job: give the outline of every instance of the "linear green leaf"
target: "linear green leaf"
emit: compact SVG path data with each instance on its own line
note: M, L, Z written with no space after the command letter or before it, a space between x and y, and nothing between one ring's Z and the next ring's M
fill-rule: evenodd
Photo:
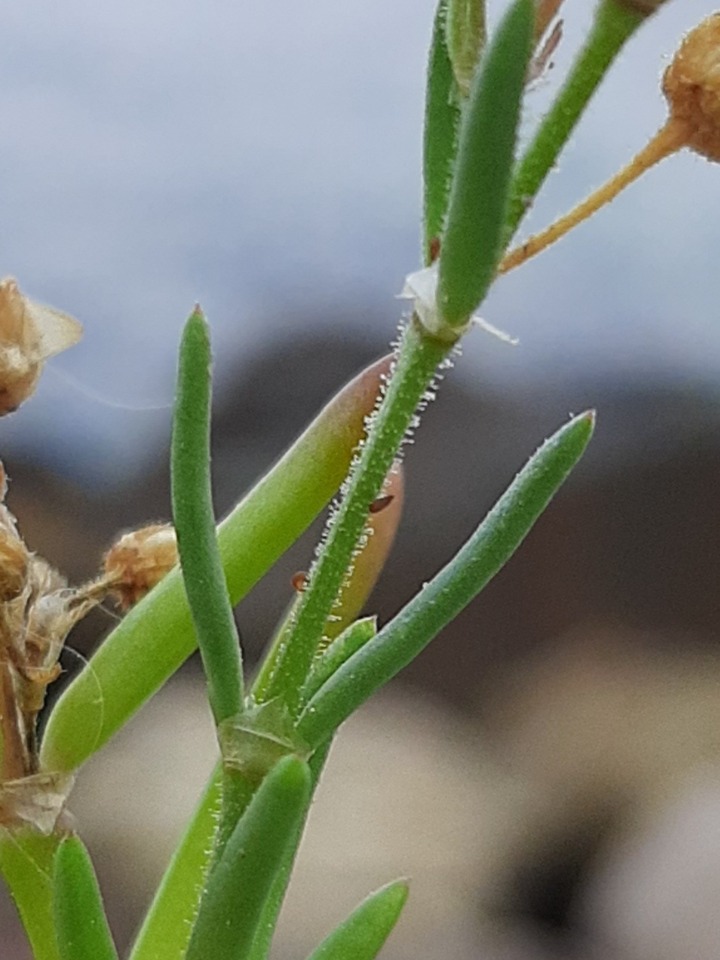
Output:
M119 960L107 922L101 895L93 867L86 849L77 836L69 836L60 843L55 857L54 874L54 914L61 960Z
M365 431L365 418L374 406L382 375L388 370L390 360L386 357L361 373L332 400L268 474L257 483L219 527L219 545L232 604L237 603L308 526L339 488L346 474L356 446ZM101 747L195 650L195 637L179 570L171 572L125 617L58 701L50 717L42 745L41 763L46 770L73 770Z
M35 960L60 960L58 949L53 911L53 862L59 839L56 835L45 836L30 828L22 829L0 828L0 871L10 892L24 926Z
M309 811L313 796L332 745L332 739L320 745L308 762L311 778L311 789L306 806L294 835L289 840L263 908L251 949L246 960L264 960L268 957L278 918L285 896L302 835L305 820Z
M213 856L213 845L221 804L221 789L222 769L218 766L213 773L181 841L174 853L135 941L129 960L184 960L193 924L197 914L202 891Z
M483 299L494 276L501 252L507 212L507 205L521 105L534 28L535 8L533 0L514 0L493 35L482 57L463 116L454 178L450 196L446 227L439 259L438 307L441 318L450 327L463 327Z
M372 894L357 907L355 911L326 938L311 955L307 960L374 960L394 927L407 899L408 886L406 881L394 881Z
M262 911L289 844L296 835L306 809L310 792L311 777L307 764L291 755L283 759L270 771L237 824L219 860L208 879L188 947L187 960L246 960L256 934Z
M506 229L506 242L510 239L537 194L601 81L628 39L647 18L650 11L641 11L640 6L618 0L602 0L597 7L593 24L564 84L548 112L544 116L515 171L511 186Z
M298 725L298 732L310 746L323 741L359 706L417 656L432 639L473 599L514 553L583 453L592 434L595 415L587 413L572 420L551 437L534 455L477 529L456 555L393 620L338 669L308 703Z
M197 307L186 322L180 349L171 452L171 468L173 515L183 579L207 681L209 701L216 725L241 711L243 699L243 681L239 639L227 590L217 539L212 494L210 464L211 397L211 355L209 329L201 310Z
M201 310L197 308L189 317L181 341L172 439L171 466L173 514L183 580L207 681L209 699L216 725L240 712L243 700L243 682L239 640L218 548L210 471L210 424L212 400L211 376L210 331Z
M425 265L429 265L433 258L433 242L441 239L443 235L456 155L461 112L459 95L446 43L447 0L440 0L436 11L427 72L423 156L423 256Z
M377 634L377 617L372 616L357 620L346 628L313 662L306 681L303 692L303 699L306 703L340 666L371 639Z
M468 97L474 75L486 38L486 19L485 0L448 0L447 28L446 29L448 53L458 89L462 97Z

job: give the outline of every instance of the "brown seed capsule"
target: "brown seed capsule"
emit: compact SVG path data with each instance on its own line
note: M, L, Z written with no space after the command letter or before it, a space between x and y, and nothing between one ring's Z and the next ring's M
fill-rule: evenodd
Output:
M686 126L686 145L715 162L720 161L720 13L714 13L686 36L671 64L664 73L663 91L669 104L671 119Z
M66 349L76 343L82 335L82 328L79 322L70 316L35 302L23 295L14 279L6 278L0 282L0 416L15 411L34 391L44 363L48 358Z
M125 534L111 547L104 557L104 568L108 587L117 597L121 607L126 610L144 597L178 562L177 542L174 528L168 524L154 524Z

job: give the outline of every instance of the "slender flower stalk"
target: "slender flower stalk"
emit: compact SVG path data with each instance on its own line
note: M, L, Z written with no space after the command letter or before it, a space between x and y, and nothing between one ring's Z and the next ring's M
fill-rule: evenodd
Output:
M569 232L611 201L626 187L657 163L681 149L687 143L687 132L684 126L673 121L668 121L632 160L614 176L573 209L546 228L511 250L503 257L498 268L498 274L504 274L519 266L559 240Z
M506 226L506 241L510 240L548 176L599 85L628 40L652 12L626 0L599 0L591 29L582 48L577 55L566 80L550 109L541 121L517 166L513 175ZM544 11L539 9L540 18L544 19Z
M627 186L660 161L686 147L713 161L720 162L720 14L716 13L705 20L686 37L663 77L663 92L667 100L670 113L667 121L640 152L621 170L570 212L505 255L498 268L499 275L510 271L557 241L612 200Z

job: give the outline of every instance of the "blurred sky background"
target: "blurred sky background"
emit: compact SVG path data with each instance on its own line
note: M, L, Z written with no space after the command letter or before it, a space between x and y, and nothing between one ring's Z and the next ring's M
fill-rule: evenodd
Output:
M129 0L122 4L9 0L4 6L0 101L4 124L0 149L1 273L16 276L25 292L78 316L87 330L82 344L53 361L33 403L3 423L3 451L38 456L73 480L110 485L140 471L150 452L167 437L177 336L193 301L201 300L214 327L219 392L257 352L317 317L332 338L360 328L391 339L402 306L393 298L418 262L424 68L435 0L246 4L221 0ZM469 338L457 376L512 390L519 380L538 384L583 378L659 376L715 390L720 372L720 274L718 270L720 169L687 152L670 159L572 237L500 283L482 312L492 322L522 339L516 350L478 332ZM631 40L593 104L526 225L536 229L573 204L639 149L666 117L658 79L682 33L714 10L710 0L672 0ZM528 98L525 128L529 131L558 84L590 20L593 3L565 0L565 36L551 72ZM504 3L490 4L494 19Z

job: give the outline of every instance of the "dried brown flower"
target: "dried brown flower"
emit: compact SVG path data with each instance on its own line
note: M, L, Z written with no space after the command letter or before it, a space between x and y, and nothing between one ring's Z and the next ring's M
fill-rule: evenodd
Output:
M70 781L45 773L39 774L36 735L37 717L44 703L47 687L60 673L59 656L69 630L103 597L94 584L78 589L68 588L65 579L44 560L29 551L18 531L15 519L4 502L7 485L4 470L0 463L0 742L0 823L31 822L41 830L50 829L62 809L64 790Z
M82 328L79 322L69 315L38 303L23 295L14 279L6 278L0 282L0 417L17 409L34 391L45 361L50 357L75 344L82 336Z
M106 554L103 561L106 587L116 596L121 607L126 610L144 597L178 562L177 543L174 528L168 524L153 524L125 534L119 538Z
M714 161L720 161L720 12L710 16L686 36L672 62L665 72L663 80L663 91L669 104L671 120L686 127L686 146Z

